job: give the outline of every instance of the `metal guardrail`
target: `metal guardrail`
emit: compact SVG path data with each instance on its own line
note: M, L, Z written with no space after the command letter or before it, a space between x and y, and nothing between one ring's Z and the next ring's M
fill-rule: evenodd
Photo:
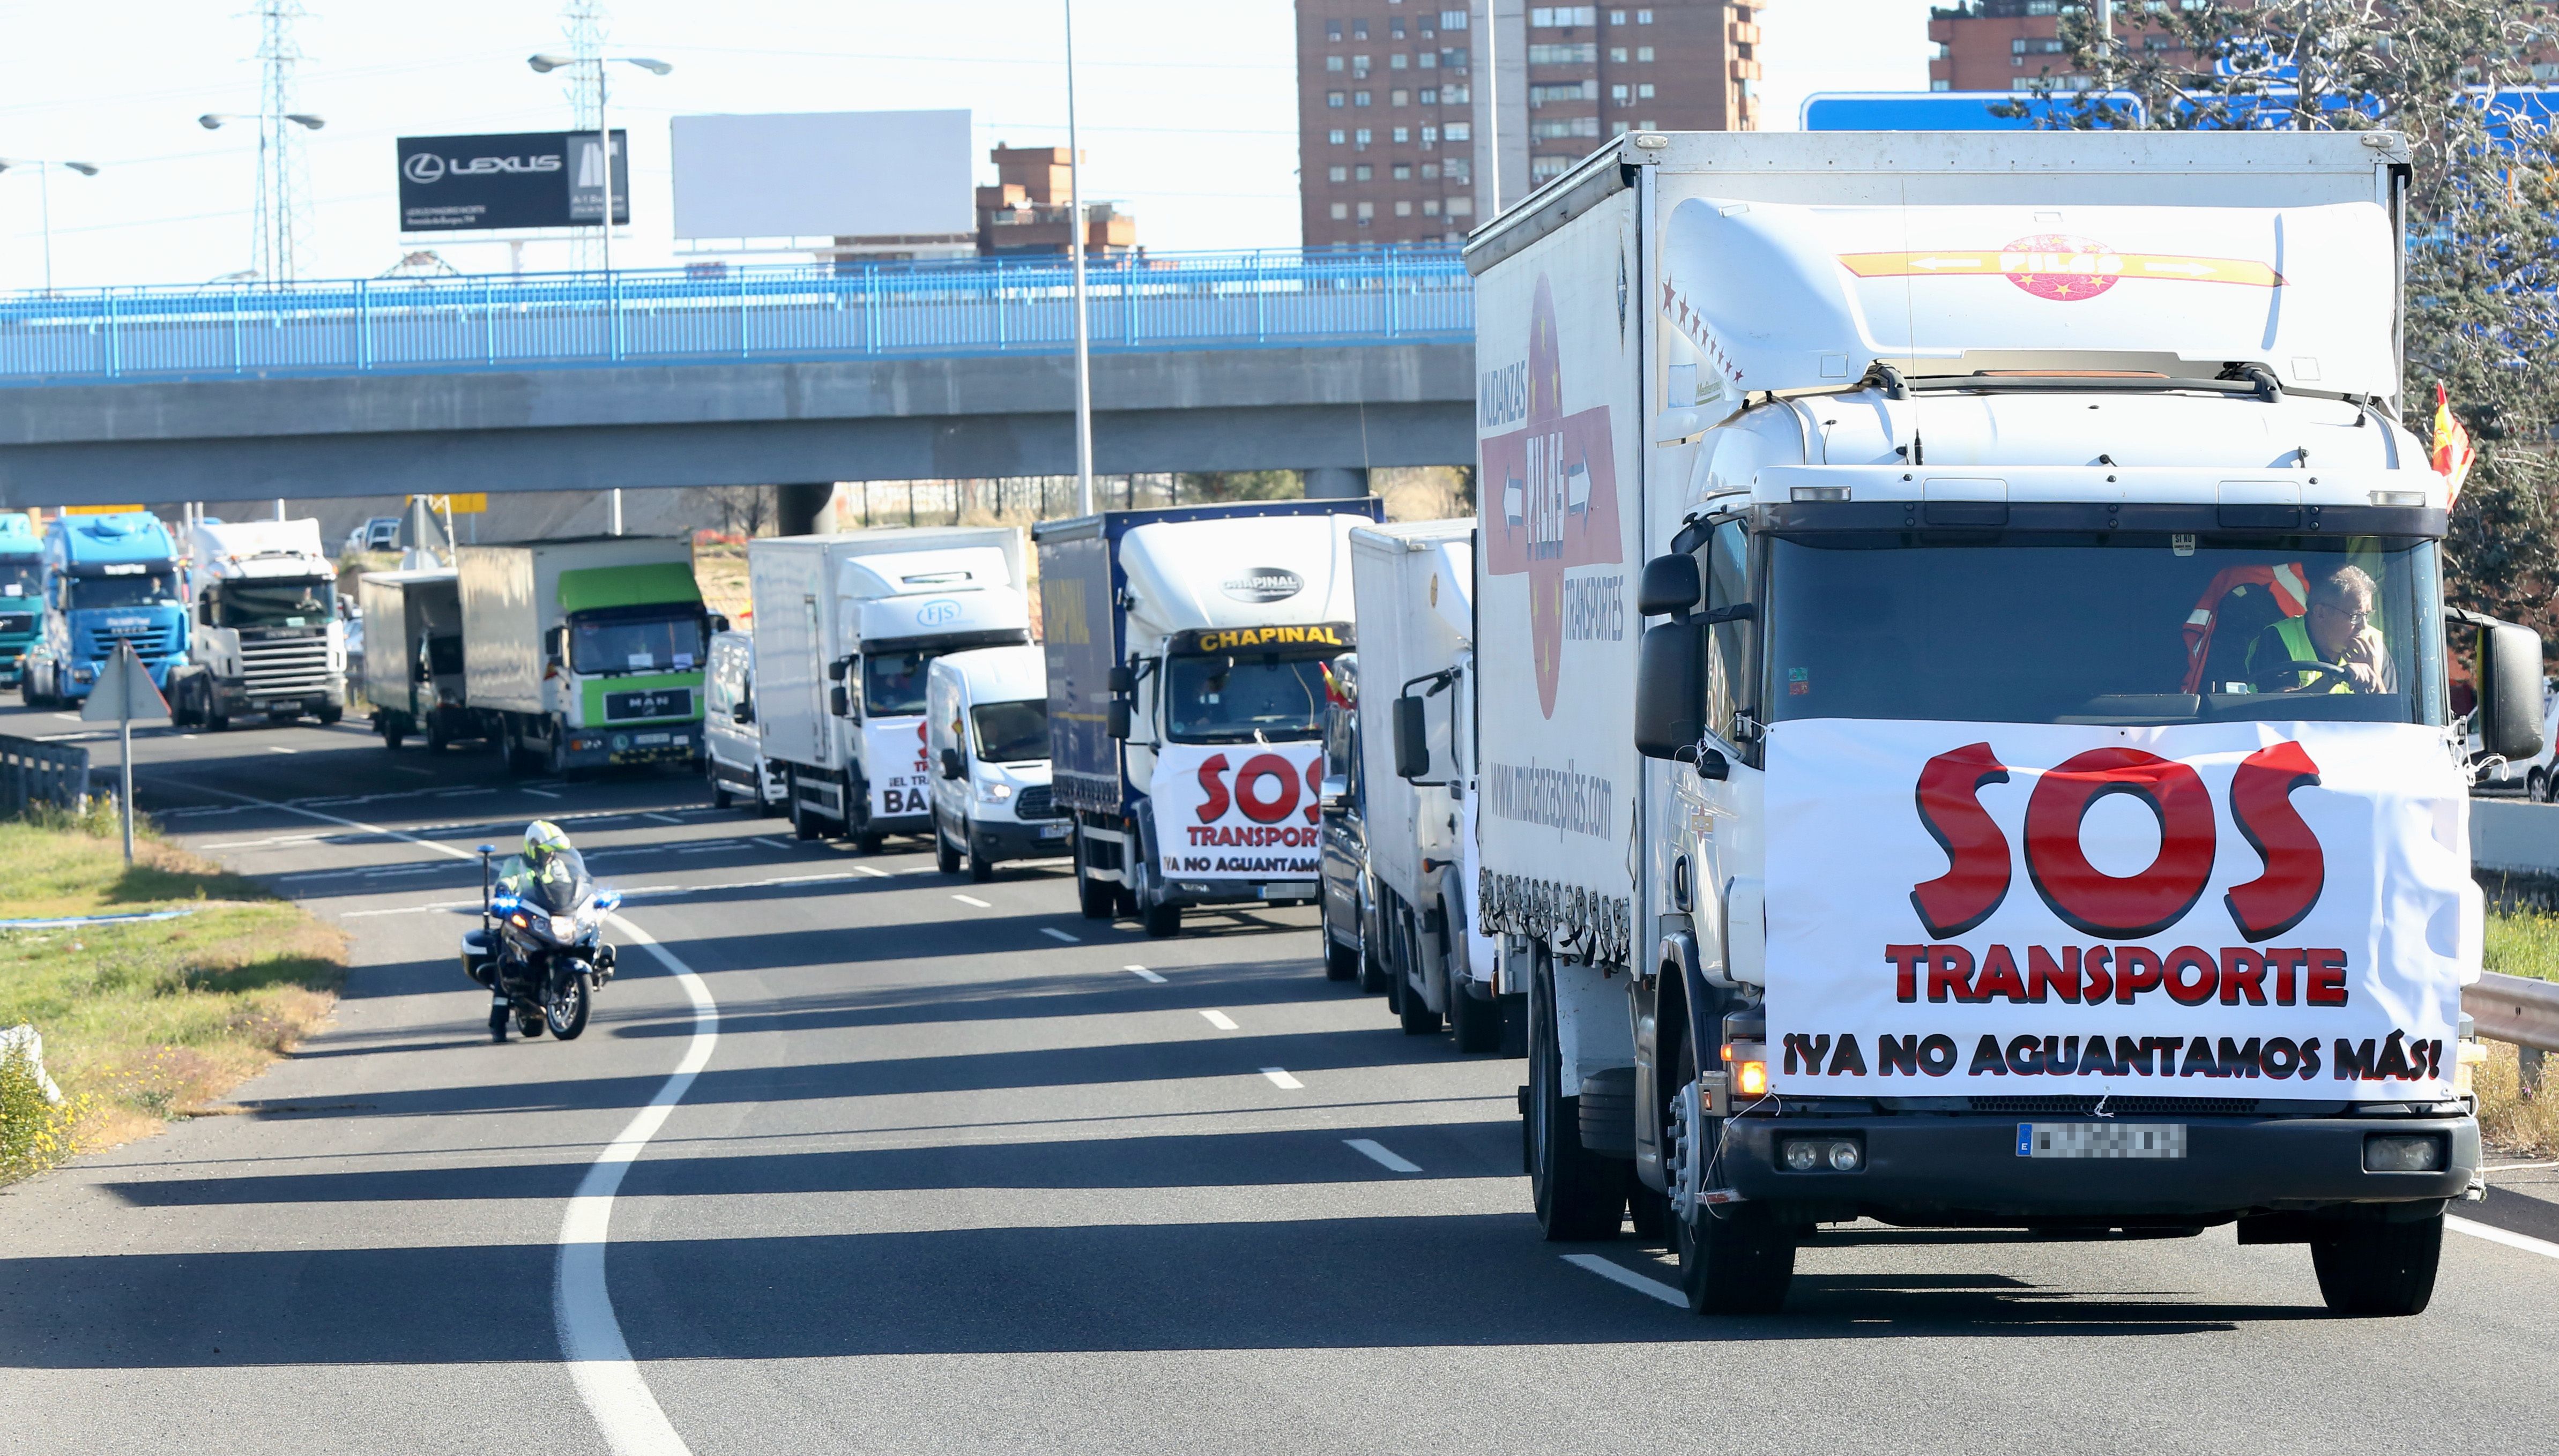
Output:
M2559 1052L2559 983L2484 971L2478 982L2464 989L2462 1007L2473 1019L2475 1032L2481 1036L2546 1052Z
M34 802L50 802L75 813L85 811L90 779L90 752L84 747L48 743L16 736L0 735L0 815L23 815Z
M1070 270L1063 257L930 263L668 270L84 290L0 296L0 386L204 377L330 375L576 366L1068 352L1074 347ZM1087 269L1092 348L1113 352L1471 340L1472 283L1453 249L1158 254L1096 260Z

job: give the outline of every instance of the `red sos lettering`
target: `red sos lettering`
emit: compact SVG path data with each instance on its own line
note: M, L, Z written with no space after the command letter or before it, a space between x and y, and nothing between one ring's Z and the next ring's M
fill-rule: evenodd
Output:
M1267 753L1250 758L1233 777L1231 792L1228 784L1229 762L1224 754L1213 755L1200 765L1196 777L1205 797L1194 812L1199 823L1211 823L1225 816L1232 805L1255 823L1274 824L1298 811L1302 797L1304 821L1311 825L1319 819L1322 764L1320 757L1310 760L1302 772L1304 791L1299 788L1300 772L1282 756Z
M2216 824L2209 793L2191 767L2132 748L2101 748L2077 755L2041 775L2029 801L2025 822L2027 867L2037 894L2056 916L2085 934L2127 938L2151 936L2182 920L2204 892L2215 859ZM1980 925L2003 903L2012 878L2012 852L2005 834L1979 801L1983 787L2009 782L2010 773L1985 742L1939 754L1923 767L1914 794L1919 819L1950 858L1947 872L1914 887L1910 901L1932 936L1944 940ZM2223 902L2243 938L2252 943L2269 940L2298 924L2316 904L2324 888L2324 854L2318 839L2290 801L2294 789L2320 784L2319 769L2296 741L2252 753L2236 770L2230 792L2231 815L2264 865L2258 878L2228 890ZM2151 865L2130 876L2109 876L2088 861L2080 837L2086 813L2101 800L2118 794L2138 799L2159 820L2161 846Z

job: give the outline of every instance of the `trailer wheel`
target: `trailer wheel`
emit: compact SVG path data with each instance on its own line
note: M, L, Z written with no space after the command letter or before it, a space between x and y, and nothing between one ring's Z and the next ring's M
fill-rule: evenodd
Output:
M1776 1221L1761 1204L1699 1205L1682 1218L1674 1202L1671 1219L1672 1250L1679 1259L1683 1286L1691 1312L1701 1315L1764 1315L1778 1312L1791 1285L1796 1253L1792 1231ZM1685 1177L1685 1156L1712 1157L1711 1145L1721 1134L1721 1119L1710 1119L1693 1129L1675 1120L1672 1176L1675 1188ZM1693 1041L1684 1038L1678 1063L1681 1088L1686 1089L1698 1079L1697 1051Z
M1074 871L1080 911L1084 920L1107 921L1112 919L1117 905L1117 885L1091 877L1088 866L1090 847L1080 820L1074 831L1071 843Z
M1401 1028L1407 1036L1436 1034L1442 1027L1442 1013L1430 1009L1422 990L1416 983L1416 974L1422 965L1420 936L1413 914L1399 903L1396 915L1398 925L1391 945L1398 953L1393 973L1402 990L1397 1004Z
M2403 1223L2361 1222L2338 1225L2315 1234L2311 1246L2315 1271L2326 1306L2335 1314L2358 1317L2407 1317L2423 1312L2429 1304L2438 1269L2444 1222L2440 1212L2431 1218Z
M1537 1216L1548 1241L1583 1241L1615 1238L1622 1227L1630 1165L1591 1154L1581 1147L1579 1137L1579 1096L1565 1096L1552 972L1546 958L1540 955L1533 977L1529 1071L1523 1140ZM1401 992L1406 1003L1417 998L1409 984Z

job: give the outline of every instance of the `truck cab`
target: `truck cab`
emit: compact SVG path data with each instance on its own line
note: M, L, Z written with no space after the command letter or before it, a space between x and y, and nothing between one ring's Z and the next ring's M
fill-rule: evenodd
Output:
M57 516L48 523L44 539L43 612L39 641L29 656L20 692L31 706L65 705L84 700L105 662L120 644L129 644L156 683L165 686L171 669L186 660L190 636L176 549L168 528L151 512L135 510Z
M190 661L168 675L174 721L220 731L235 717L258 713L278 722L306 714L327 725L342 719L348 701L346 628L340 614L336 567L324 551L317 519L231 521L204 518L192 527L184 580L191 607Z
M22 682L26 656L39 640L42 611L42 544L34 515L24 511L0 511L0 687Z

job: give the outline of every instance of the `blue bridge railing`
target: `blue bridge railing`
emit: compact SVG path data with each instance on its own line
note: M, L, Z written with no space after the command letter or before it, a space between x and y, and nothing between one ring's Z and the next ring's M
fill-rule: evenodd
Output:
M356 280L272 285L155 286L0 296L0 386L193 378L303 376L616 365L1071 352L1073 343L1070 270L1064 257L853 266L763 267ZM1467 341L1473 332L1471 283L1453 249L1349 252L1301 251L1165 255L1096 260L1087 268L1092 347L1099 352Z

